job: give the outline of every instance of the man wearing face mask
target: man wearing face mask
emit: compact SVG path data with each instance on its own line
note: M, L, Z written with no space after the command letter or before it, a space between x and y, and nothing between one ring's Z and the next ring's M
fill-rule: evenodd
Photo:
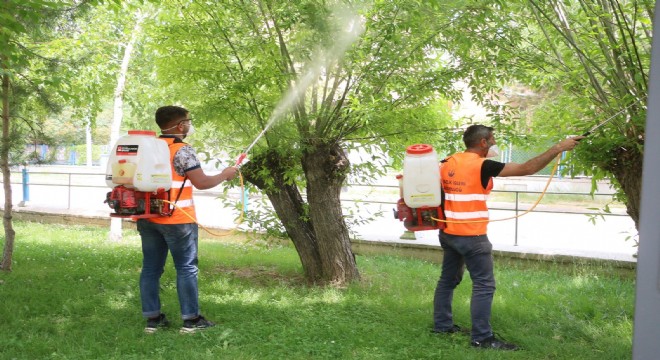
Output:
M160 138L168 142L173 180L169 199L177 205L168 216L137 220L137 228L141 237L143 257L143 265L140 277L140 291L143 316L148 320L144 332L151 333L156 332L161 327L169 325L169 321L161 311L159 292L159 284L169 250L172 256L177 276L177 291L183 324L181 333L189 333L216 325L201 315L198 300L198 230L193 199L193 186L199 189L209 189L236 176L237 167L228 167L216 175L206 175L202 169L201 164L194 149L182 140L194 132L191 117L186 109L176 106L164 106L156 110L155 119L162 133Z
M472 347L508 350L517 350L517 346L498 339L493 334L490 323L492 301L495 290L495 282L493 268L492 245L487 237L488 211L486 201L493 186L493 177L525 176L533 174L544 168L559 154L564 151L572 150L583 136L566 139L554 145L544 152L522 164L514 163L503 163L485 158L497 155L497 147L492 128L482 125L471 125L464 131L463 138L466 148L465 152L454 154L441 161L441 183L444 201L443 210L447 221L446 228L439 233L440 243L443 249L443 258L442 271L434 294L434 327L432 331L436 333L454 333L462 330L453 323L452 312L453 291L461 281L466 266L473 283L470 309L472 321L471 342Z

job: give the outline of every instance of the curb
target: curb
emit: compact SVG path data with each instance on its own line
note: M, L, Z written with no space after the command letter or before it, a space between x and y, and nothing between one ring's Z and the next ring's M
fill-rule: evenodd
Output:
M442 249L439 245L415 244L408 242L395 242L359 239L351 239L351 246L354 253L361 255L392 255L418 259L436 263L442 263ZM504 258L534 261L543 261L559 263L574 263L588 265L605 265L625 269L636 269L637 265L635 261L604 259L582 256L559 254L548 254L528 252L517 252L501 250L493 250L493 256L497 258ZM84 215L17 209L12 212L12 218L23 221L29 221L43 223L49 223L102 226L110 227L110 216ZM136 223L128 219L122 219L122 228L136 230ZM227 233L232 231L228 229L204 226L214 232ZM213 238L212 234L204 234L204 238ZM4 209L0 209L0 213L4 214ZM289 244L289 241L283 243Z
M440 264L442 261L442 247L424 244L414 244L355 239L351 240L353 250L356 254L365 255L393 255L414 258ZM501 250L492 250L494 258L505 258L532 261L541 261L568 264L599 265L607 265L615 268L628 269L636 269L637 263L633 261L594 258L574 255L554 254L547 254L527 252L517 252Z

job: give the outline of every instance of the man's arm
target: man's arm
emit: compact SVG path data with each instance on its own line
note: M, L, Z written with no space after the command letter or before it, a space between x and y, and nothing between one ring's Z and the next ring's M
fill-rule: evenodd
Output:
M209 176L205 174L201 168L197 168L186 172L186 175L193 185L196 188L200 190L209 189L214 187L224 181L233 179L236 175L238 169L235 167L226 167L221 173L214 175Z
M554 145L541 154L521 164L517 163L506 163L504 167L498 176L500 177L521 176L531 175L536 173L541 170L546 166L559 154L564 151L572 150L584 136L578 136L566 139Z
M235 177L238 170L236 167L230 167L226 168L219 174L210 176L205 174L201 167L201 164L194 149L189 145L185 145L178 150L173 159L173 165L176 172L181 176L185 175L196 188L202 190L211 188L216 186L223 181L232 179Z

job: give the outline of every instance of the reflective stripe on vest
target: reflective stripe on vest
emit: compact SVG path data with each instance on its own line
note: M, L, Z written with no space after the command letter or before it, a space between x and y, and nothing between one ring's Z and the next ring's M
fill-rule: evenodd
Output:
M464 236L486 235L489 215L487 201L493 184L491 179L486 190L481 184L481 167L485 159L474 153L465 152L452 155L441 163L441 181L445 198L444 211L448 223L445 232L450 234ZM454 223L450 221L464 222L466 223Z
M192 185L189 180L185 182L185 185L183 185L183 181L173 181L171 186L173 187L171 188L176 188L178 189L182 187L182 185L185 187L192 187Z
M184 207L189 207L194 205L194 200L192 199L188 200L180 200L176 202L176 205L181 208Z
M487 201L489 197L489 195L481 194L445 194L445 200L456 201L458 202L463 201L463 202L468 201Z
M458 220L466 220L479 219L488 218L489 216L489 211L462 212L446 211L448 210L445 211L445 217L450 218Z
M169 201L176 202L176 207L173 211L171 216L166 216L154 218L149 218L148 220L155 223L164 224L178 224L191 223L196 221L196 216L193 198L193 186L188 179L182 176L178 175L174 169L173 160L176 153L179 149L188 144L181 142L174 142L174 138L160 138L167 142L170 152L170 162L173 182L169 192Z

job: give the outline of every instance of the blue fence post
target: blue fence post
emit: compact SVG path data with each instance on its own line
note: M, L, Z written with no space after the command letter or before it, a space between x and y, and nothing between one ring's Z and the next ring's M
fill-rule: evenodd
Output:
M560 164L557 169L556 174L553 174L559 179L563 178L562 177L562 173L565 166L563 163L566 158L566 151L565 151L561 153L560 158Z
M249 193L248 189L244 187L243 192L243 197L242 201L243 203L243 210L244 214L247 214L248 210L248 205Z
M22 187L23 199L18 205L22 207L27 205L27 204L29 200L29 172L27 166L27 164L25 164L22 169Z
M77 154L74 147L74 149L70 152L69 157L69 161L68 159L69 165L76 165L77 161Z

